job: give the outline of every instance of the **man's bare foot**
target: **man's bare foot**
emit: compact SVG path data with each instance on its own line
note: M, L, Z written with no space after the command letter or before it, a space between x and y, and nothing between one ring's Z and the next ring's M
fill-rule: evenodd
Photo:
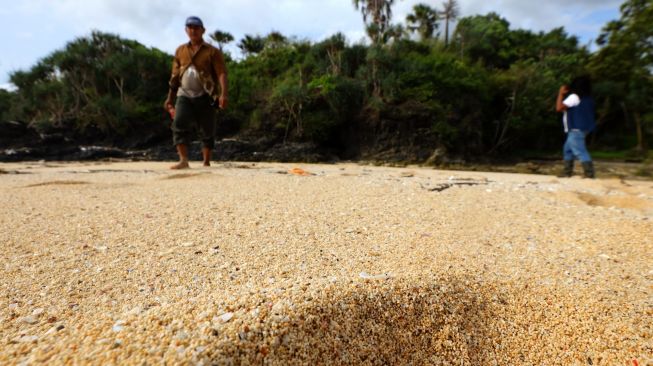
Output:
M174 165L170 166L170 169L177 170L184 169L188 169L189 167L189 163L186 161L180 161L180 162Z
M210 167L210 161L204 161L203 164L204 167Z

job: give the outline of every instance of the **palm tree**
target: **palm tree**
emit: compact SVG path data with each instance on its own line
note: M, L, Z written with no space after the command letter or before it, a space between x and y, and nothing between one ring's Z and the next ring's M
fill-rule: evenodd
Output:
M268 34L265 38L264 42L266 47L273 48L278 48L287 44L288 43L288 39L281 33L277 31L272 31L272 32Z
M265 43L262 37L258 36L245 35L245 37L238 43L237 47L241 49L241 50L246 56L260 53L265 47Z
M400 24L396 24L388 27L386 31L383 36L383 42L388 44L391 40L394 42L401 40L408 36L408 31Z
M394 3L394 0L353 0L353 3L356 9L360 9L363 16L364 21L367 26L368 32L373 43L377 44L383 41L383 35L389 26L392 13L391 8ZM371 18L370 22L367 18Z
M419 33L421 39L424 40L431 38L438 27L438 11L425 4L420 3L413 7L413 13L409 14L406 18L407 27L410 31Z
M233 41L235 39L234 38L230 33L217 30L215 31L208 36L218 44L218 48L222 51L223 50L223 46Z
M449 23L454 20L458 18L459 14L459 6L457 0L446 0L443 4L443 10L441 13L441 17L445 22L445 47L448 46L449 38Z

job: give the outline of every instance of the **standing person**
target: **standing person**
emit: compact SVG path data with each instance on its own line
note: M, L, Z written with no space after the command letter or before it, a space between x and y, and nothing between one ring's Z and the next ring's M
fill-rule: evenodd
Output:
M563 119L564 130L567 135L566 141L563 148L564 166L563 176L571 177L573 173L574 159L580 160L584 171L584 177L591 178L595 178L595 173L593 163L585 144L585 137L595 129L595 110L594 101L591 95L591 82L588 76L582 76L574 79L570 86L565 85L561 86L557 97L556 108L557 112L564 112Z
M215 108L226 109L228 100L227 93L228 88L227 73L222 53L216 48L204 42L203 37L205 30L202 20L194 15L186 19L185 30L190 42L180 45L176 50L172 67L172 73L169 83L169 92L163 107L173 115L172 129L173 135L173 141L180 159L178 163L169 168L174 169L184 169L189 168L188 157L188 148L193 138L192 133L199 127L202 145L203 166L210 166L211 154L215 144Z

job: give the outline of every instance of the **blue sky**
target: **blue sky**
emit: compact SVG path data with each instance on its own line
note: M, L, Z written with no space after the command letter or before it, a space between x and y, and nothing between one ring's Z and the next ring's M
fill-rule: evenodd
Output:
M3 36L0 46L0 87L7 87L11 70L28 69L42 58L78 37L89 34L93 29L119 34L125 38L134 39L146 45L172 53L177 45L184 41L183 22L187 15L197 15L202 18L208 31L219 29L230 32L238 41L246 34L266 34L273 30L279 31L285 35L316 41L323 39L339 31L344 33L351 43L364 39L362 19L349 0L127 0L0 0L0 30ZM544 2L517 0L459 0L462 16L497 12L511 23L511 27L546 31L563 25L568 33L578 36L583 44L588 44L597 37L602 26L610 20L618 18L621 0L551 0ZM440 8L443 0L395 0L393 22L402 22L415 4L424 3L436 8ZM229 47L236 51L235 42Z

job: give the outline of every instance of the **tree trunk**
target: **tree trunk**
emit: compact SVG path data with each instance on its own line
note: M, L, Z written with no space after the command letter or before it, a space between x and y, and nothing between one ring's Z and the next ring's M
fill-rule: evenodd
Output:
M378 65L376 60L372 60L372 76L373 90L373 94L376 98L381 96L381 90L380 83L378 79Z
M120 94L121 105L122 103L123 105L125 101L124 98L124 78L120 78L119 80L115 78L113 80L115 85L118 90Z
M637 140L637 144L636 149L638 153L642 154L646 151L647 147L646 141L645 140L642 126L641 115L639 112L635 112L633 117L634 117L635 126L636 128Z
M630 124L629 116L628 115L628 111L625 102L621 102L620 104L624 115L625 127L628 128Z
M340 73L342 61L341 63L341 51L337 50L330 49L326 51L331 65L331 74L337 77Z
M303 123L302 119L303 101L303 96L300 95L300 99L298 103L297 113L296 114L296 119L297 127L299 134L300 137L303 136ZM301 68L299 68L299 81L300 93L302 93L304 84L303 76L303 72Z
M596 131L604 124L607 117L608 112L611 101L611 97L607 97L604 102L603 107L599 110L598 117L596 122L596 126L595 133L592 133L589 145L591 147L595 145L596 141L597 135Z
M495 144L489 152L491 154L495 152L498 148L506 142L505 136L508 130L509 125L511 117L513 117L516 106L517 100L517 87L515 87L512 92L511 100L511 104L508 111L508 115L505 120L502 126L500 122L498 126L495 135Z
M449 16L447 15L445 19L445 48L448 47L449 39Z

